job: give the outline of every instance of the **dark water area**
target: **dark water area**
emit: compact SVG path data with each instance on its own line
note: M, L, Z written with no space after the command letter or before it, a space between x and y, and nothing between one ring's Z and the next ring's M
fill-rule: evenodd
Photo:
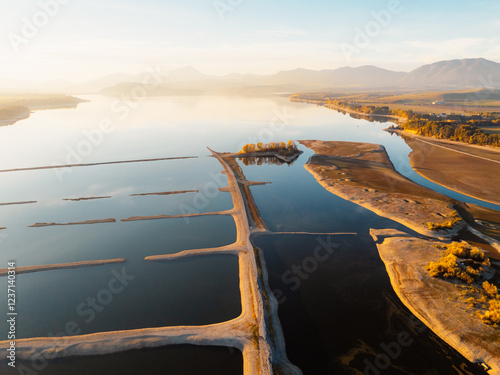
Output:
M241 314L238 257L234 255L210 255L174 261L160 262L133 261L122 264L88 268L52 271L18 275L16 284L17 292L16 310L18 314L16 320L17 338L42 337L60 335L69 336L107 331L181 325L201 325L221 322L235 318ZM7 326L3 324L0 328L0 337L7 337ZM6 310L8 304L4 301L2 310Z
M329 374L465 374L486 374L479 366L471 363L442 341L406 309L392 289L389 278L375 246L368 233L364 232L356 236L348 235L329 236L323 235L289 235L256 237L255 243L263 252L269 275L269 284L279 303L279 317L284 331L288 358L303 370L304 375Z
M120 353L100 356L78 357L65 358L44 362L18 361L16 369L12 369L4 362L0 362L0 372L3 375L33 374L56 375L135 375L139 374L158 375L168 374L173 375L243 375L243 360L241 352L235 349L216 347L203 347L183 345L158 348L137 350Z

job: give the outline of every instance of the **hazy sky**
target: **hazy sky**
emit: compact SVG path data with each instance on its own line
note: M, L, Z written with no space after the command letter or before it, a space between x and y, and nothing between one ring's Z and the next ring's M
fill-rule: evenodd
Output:
M234 72L268 73L297 68L323 69L371 64L389 69L409 71L423 64L448 59L472 57L482 57L500 62L500 5L498 1L430 0L205 0L0 0L0 58L2 69L1 78L36 80L68 79L79 81L115 72L140 73L148 66L159 64L166 70L191 64L206 74L222 74Z

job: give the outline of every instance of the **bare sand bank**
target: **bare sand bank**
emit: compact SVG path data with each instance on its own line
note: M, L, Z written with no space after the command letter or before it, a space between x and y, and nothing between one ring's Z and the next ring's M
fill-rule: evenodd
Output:
M44 265L39 266L17 267L16 270L16 274L32 273L37 272L57 270L66 269L70 269L88 267L92 267L111 264L125 263L127 259L121 258L118 259L89 261L76 262L60 264ZM0 269L0 277L8 275L8 269L4 268L5 269Z
M134 163L151 162L173 160L190 159L195 158L199 158L196 156L187 156L183 157L168 157L164 158L144 159L131 160L119 161L99 162L93 163L69 164L61 165L43 166L35 167L19 168L9 169L0 170L0 173L2 173L38 170L55 169L69 168L84 167L104 165L123 164Z
M62 223L37 223L27 227L33 227L34 228L52 226L62 226L81 225L92 224L111 223L115 223L117 219L111 218L106 219L90 220L80 222Z
M178 218L199 217L203 216L226 215L233 215L234 209L232 210L218 212L196 213L191 214L173 215L166 215L144 216L140 216L132 217L125 219L120 220L123 222L139 221L146 220L152 220L167 219Z
M491 374L500 374L500 329L484 324L474 313L474 309L469 308L460 299L461 289L457 288L453 283L431 277L425 268L429 261L439 259L441 251L435 247L439 242L412 237L407 234L393 230L371 230L372 235L377 243L378 250L389 274L392 286L399 297L412 312L434 332L468 359L473 362L485 363L492 368Z
M113 198L110 196L105 196L101 197L92 197L74 198L70 198L62 199L65 201L71 201L75 202L93 200L106 199Z
M310 141L300 141L303 145L314 150L316 154L310 158L305 167L325 189L341 197L366 208L384 217L397 221L421 234L431 237L451 238L462 228L463 223L457 223L452 229L430 230L427 225L428 222L441 223L454 219L457 211L452 207L454 202L448 197L416 184L398 173L394 168L387 155L383 146L363 143Z
M183 191L177 191L163 192L149 193L135 194L131 194L131 196L154 196L173 195L178 194L195 193L199 193L199 191L197 190L187 190Z
M406 132L396 131L404 137L406 143L414 150L410 154L410 162L415 171L431 181L468 196L495 204L500 205L500 196L498 188L500 184L500 151L492 148L452 143L422 137Z
M36 201L24 201L20 202L14 202L4 203L0 203L0 206L5 206L16 205L33 204L38 202Z

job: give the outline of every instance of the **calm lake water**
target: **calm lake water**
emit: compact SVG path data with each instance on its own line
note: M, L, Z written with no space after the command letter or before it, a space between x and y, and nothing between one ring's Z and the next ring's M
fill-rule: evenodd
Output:
M165 263L148 263L143 260L147 255L168 254L188 249L225 245L235 241L235 224L230 215L128 222L120 221L133 216L172 215L210 212L231 209L231 196L217 189L228 184L220 164L210 156L209 147L217 151L237 151L246 143L307 139L367 142L384 144L397 170L411 178L419 178L409 167L408 156L410 150L403 140L382 130L386 125L352 118L324 108L289 102L288 98L173 97L149 99L141 103L124 119L111 109L115 99L94 96L74 110L40 111L13 126L0 128L0 170L19 168L174 157L197 157L189 159L10 172L0 172L1 193L0 203L37 201L26 205L0 205L0 237L0 269L13 259L22 266L125 257L128 263L86 269L55 271L18 276L19 336L24 337L46 336L63 330L65 322L75 321L83 333L154 326L214 323L233 318L241 312L239 293L237 258L233 256L210 256ZM243 167L248 180L271 181L270 185L252 187L252 191L265 221L273 231L354 232L359 235L342 238L340 252L319 265L317 272L292 292L280 277L288 267L307 258L317 239L310 236L265 238L259 240L270 269L272 287L281 289L287 300L279 309L292 362L301 366L306 374L351 373L380 352L378 344L392 342L399 332L410 330L407 323L409 314L391 290L385 269L368 234L369 228L401 228L399 224L382 218L323 189L303 167L312 151L306 151L293 166L265 166ZM429 332L411 336L416 342L390 366L391 373L461 373L452 369L452 364L460 369L463 359ZM76 309L89 298L95 297L122 268L135 279L88 323L90 315ZM241 373L240 356L232 366L224 353L220 356L207 348L183 347L172 373L178 373L191 356L198 356L200 364L227 361L226 373ZM52 366L54 374L74 373L71 366L103 366L121 361L121 355L63 361ZM116 223L28 228L35 223L66 223L113 218ZM162 365L160 352L136 351L131 357L138 361L144 356ZM196 191L183 194L135 196L131 195L185 190ZM0 312L6 309L6 293L0 295ZM102 132L99 123L112 123L112 129ZM435 363L425 368L421 359L431 358ZM108 197L96 200L70 201L66 199ZM0 289L6 290L6 278L0 278ZM0 330L0 340L7 336L3 324ZM175 353L176 349L166 348L165 353ZM109 374L127 373L110 369ZM463 364L473 373L471 364Z

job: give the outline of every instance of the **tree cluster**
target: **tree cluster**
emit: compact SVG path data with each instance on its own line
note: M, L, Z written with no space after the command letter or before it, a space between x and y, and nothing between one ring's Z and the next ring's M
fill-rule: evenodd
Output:
M486 133L474 125L464 124L458 124L453 122L443 121L427 121L419 119L412 119L403 124L402 126L404 130L408 130L420 135L433 137L441 139L447 139L472 144L486 146L500 147L500 135L496 134L490 134Z
M239 151L239 154L243 154L263 152L275 152L280 155L287 156L291 156L299 151L297 145L291 139L287 143L283 142L271 142L267 143L247 144Z

